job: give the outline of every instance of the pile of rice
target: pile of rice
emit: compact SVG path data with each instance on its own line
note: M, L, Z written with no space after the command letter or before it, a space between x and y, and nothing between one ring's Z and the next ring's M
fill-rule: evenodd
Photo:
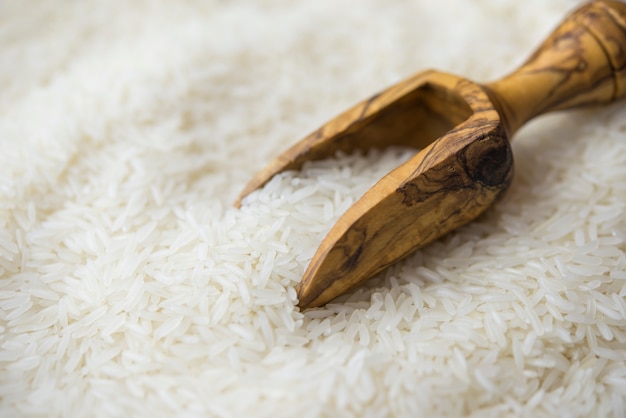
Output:
M505 199L479 220L424 249L327 307L299 312L294 288L329 226L375 181L415 151L399 149L336 157L275 178L237 210L230 205L247 180L272 157L346 107L419 70L433 67L484 82L503 75L519 64L578 1L448 1L326 0L89 2L75 1L0 2L0 416L269 417L626 416L626 104L557 114L533 121L514 140L516 178Z

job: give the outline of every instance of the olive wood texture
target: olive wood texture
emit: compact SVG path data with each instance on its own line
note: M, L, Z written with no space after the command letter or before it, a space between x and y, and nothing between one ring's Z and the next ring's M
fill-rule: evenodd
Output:
M513 178L513 160L509 140L522 125L534 117L551 111L610 103L626 95L626 4L616 1L595 1L584 5L569 15L519 69L500 80L486 84L479 84L460 77L435 71L421 72L362 102L330 121L281 155L250 181L236 203L280 172L299 169L304 162L331 157L338 151L349 152L359 149L381 148L393 145L413 146L422 151L381 179L336 222L317 250L297 290L300 309L323 305L425 245L476 218L501 197Z

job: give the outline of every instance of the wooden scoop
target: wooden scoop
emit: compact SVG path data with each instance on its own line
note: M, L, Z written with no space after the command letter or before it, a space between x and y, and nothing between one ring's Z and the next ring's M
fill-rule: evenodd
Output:
M421 149L416 155L381 179L338 220L318 248L298 288L299 305L302 309L323 305L423 246L476 218L501 197L513 178L513 160L509 140L522 125L534 117L552 111L613 102L626 94L626 4L616 1L596 1L584 5L569 15L536 52L516 71L496 82L481 84L456 76L434 71L419 73L362 102L332 120L285 152L254 177L243 191L239 200L264 184L277 173L300 168L304 162L331 157L338 151L349 152L359 149L397 145L411 146Z

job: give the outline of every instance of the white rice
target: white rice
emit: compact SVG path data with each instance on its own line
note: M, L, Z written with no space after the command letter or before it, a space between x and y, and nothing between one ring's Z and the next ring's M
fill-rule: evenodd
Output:
M329 226L373 183L412 154L411 150L389 149L308 164L301 172L280 174L236 210L230 205L247 180L277 153L349 105L416 71L432 67L484 81L503 75L519 64L577 1L388 2L380 0L352 3L347 0L230 2L67 2L0 2L0 300L0 416L363 417L398 416L501 416L625 417L626 404L626 114L624 105L545 116L523 129L514 141L516 178L505 199L480 219L412 256L326 307L299 312L294 289Z

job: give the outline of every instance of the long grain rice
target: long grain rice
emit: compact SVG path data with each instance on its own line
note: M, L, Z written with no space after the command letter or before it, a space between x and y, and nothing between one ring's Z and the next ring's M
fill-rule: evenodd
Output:
M0 7L0 142L0 416L252 416L256 417L503 416L624 416L626 397L626 122L623 105L544 117L523 129L513 143L517 175L506 197L481 218L413 255L326 307L299 312L295 289L321 240L337 218L383 175L416 152L397 148L336 156L275 177L236 209L230 206L247 178L289 144L357 100L422 68L433 67L481 80L492 79L512 69L578 0L510 2L389 2L374 0L355 5L348 1L226 3L126 1L123 6L104 1L81 3L66 1L51 3L4 2Z

